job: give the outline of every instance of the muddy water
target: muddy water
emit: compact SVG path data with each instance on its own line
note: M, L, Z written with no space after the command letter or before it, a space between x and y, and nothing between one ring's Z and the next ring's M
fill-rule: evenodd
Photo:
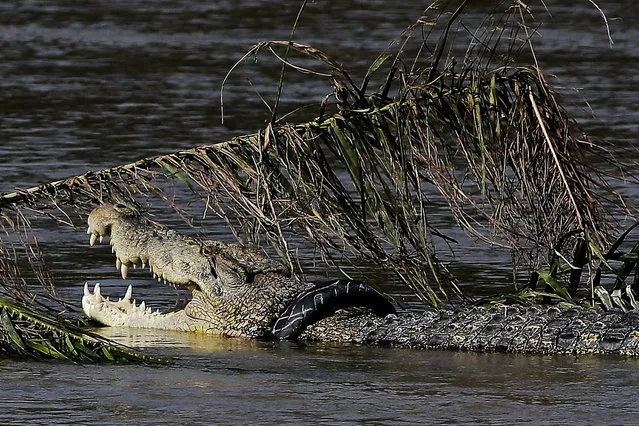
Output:
M635 360L598 357L544 357L407 351L378 348L307 346L295 344L202 339L168 333L132 333L125 330L110 330L120 341L178 360L171 368L93 366L0 361L0 423L5 424L51 424L172 423L176 424L329 422L334 423L516 423L629 423L636 422L637 364ZM225 123L220 116L220 84L237 59L257 40L287 39L298 2L94 1L26 1L0 3L0 193L150 156L217 141L261 128L270 115L259 96L271 102L280 68L266 58L238 69L225 86ZM638 12L633 2L604 5L615 42L610 48L599 12L587 2L548 3L552 19L539 8L535 18L546 23L536 41L538 62L561 92L564 104L591 134L621 145L633 145L639 129ZM422 1L318 1L310 3L295 38L324 50L361 77L369 62L422 13ZM108 255L97 250L87 251L86 235L69 229L43 228L38 233L66 297L79 297L82 279L101 280L112 294L125 290L115 276ZM508 265L497 265L492 252L478 246L457 250L473 254L467 262L466 278L491 285L504 281ZM286 109L318 100L331 90L326 81L291 74L282 96ZM167 304L174 297L141 276L133 274L134 284L150 303ZM210 230L213 235L226 233L223 227Z

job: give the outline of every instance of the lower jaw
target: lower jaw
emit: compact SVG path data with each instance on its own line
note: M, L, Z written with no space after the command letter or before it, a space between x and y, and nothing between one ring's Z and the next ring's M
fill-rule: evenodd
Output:
M163 326L163 323L172 324L168 319L177 315L184 315L185 309L190 302L191 298L178 300L175 307L167 311L162 311L146 306L145 300L138 304L132 297L133 290L130 284L127 289L124 296L113 302L108 296L103 295L99 283L95 284L93 291L89 290L88 283L85 283L82 305L85 313L88 317L104 325L113 326L122 326L142 328L155 328L187 330L189 327L176 324Z

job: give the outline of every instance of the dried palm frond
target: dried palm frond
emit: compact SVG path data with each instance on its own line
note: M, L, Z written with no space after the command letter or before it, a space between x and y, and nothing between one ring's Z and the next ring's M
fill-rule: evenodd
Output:
M411 66L406 65L407 40L396 53L383 54L373 63L359 85L343 67L323 51L297 42L263 42L251 49L250 55L283 47L287 53L276 55L294 67L289 51L318 60L336 89L321 105L318 119L293 126L274 117L264 131L78 176L0 197L0 209L20 211L27 207L69 223L62 212L70 209L86 212L102 201L136 202L142 196L156 195L177 209L185 194L166 194L166 180L181 181L188 196L202 200L204 212L211 210L228 223L230 233L257 245L266 241L294 267L288 241L297 236L311 241L330 265L365 260L382 266L392 272L424 301L436 305L452 293L462 295L448 271L435 255L434 240L448 238L429 224L433 197L444 197L458 223L473 235L491 243L507 246L534 269L543 261L543 256L564 234L575 230L586 233L600 248L608 241L610 206L621 205L604 178L588 160L599 149L583 137L557 101L542 72L535 66L515 67L510 64L527 40L518 38L527 12L521 2L502 3L503 12L496 13L471 32L466 24L455 26L463 17L466 0L442 22L445 11L429 8L404 37L421 32L422 40ZM470 37L470 46L459 59L448 44L455 30ZM381 86L370 90L376 80Z

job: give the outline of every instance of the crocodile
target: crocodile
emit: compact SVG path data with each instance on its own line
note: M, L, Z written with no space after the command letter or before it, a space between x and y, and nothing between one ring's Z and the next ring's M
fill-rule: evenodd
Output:
M132 301L132 286L128 287L123 298L113 301L103 295L99 283L92 289L85 283L82 304L84 314L102 325L165 329L253 338L284 339L382 345L407 348L550 354L604 354L639 355L639 311L587 309L581 307L535 306L449 307L418 312L398 312L393 303L376 289L360 281L348 279L339 279L319 284L306 282L295 275L282 263L237 244L201 240L181 234L150 220L136 210L121 204L106 204L93 209L88 218L90 246L108 236L120 275L126 280L131 267L148 267L155 278L164 282L188 288L193 298L183 306L166 312L154 311L143 302Z

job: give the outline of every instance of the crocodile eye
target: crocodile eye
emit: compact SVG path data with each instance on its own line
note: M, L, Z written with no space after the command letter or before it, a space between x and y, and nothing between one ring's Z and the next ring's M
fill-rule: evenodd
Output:
M218 248L208 245L206 245L200 244L200 254L213 258L220 252Z

